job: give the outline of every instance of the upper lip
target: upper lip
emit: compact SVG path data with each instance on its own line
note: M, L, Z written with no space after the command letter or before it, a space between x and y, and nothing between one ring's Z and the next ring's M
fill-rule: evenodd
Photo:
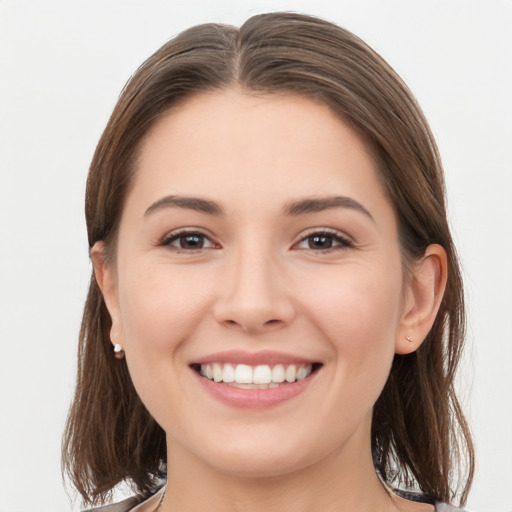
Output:
M319 361L298 356L274 351L267 351L249 352L237 350L228 350L207 355L191 361L191 365L196 364L230 363L233 364L244 364L252 366L261 365L268 365L270 366L280 364L286 365L295 364L311 364L318 363Z

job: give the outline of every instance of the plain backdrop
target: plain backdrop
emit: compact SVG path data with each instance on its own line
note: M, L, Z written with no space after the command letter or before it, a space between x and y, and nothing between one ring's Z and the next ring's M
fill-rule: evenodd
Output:
M512 512L512 368L512 0L333 0L329 1L277 0L189 0L185 2L158 0L133 1L0 0L0 512L63 512L71 509L60 474L60 447L62 431L74 383L77 336L90 270L83 212L84 181L93 150L124 83L142 61L172 36L192 25L212 20L239 25L250 15L265 11L289 10L319 15L346 27L367 41L391 63L415 93L429 120L440 147L446 171L450 218L464 268L469 310L469 341L459 386L475 437L478 461L477 475L467 508L477 512Z

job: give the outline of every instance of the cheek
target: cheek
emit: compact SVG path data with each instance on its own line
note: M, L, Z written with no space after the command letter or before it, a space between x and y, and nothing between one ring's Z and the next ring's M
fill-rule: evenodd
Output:
M119 299L127 364L134 385L144 404L155 418L162 424L169 421L161 403L178 404L187 391L183 385L183 376L188 370L182 349L194 334L197 327L205 316L210 298L202 287L193 286L186 273L174 270L164 265L136 265L131 262L130 266L120 267L123 272L119 292Z
M350 347L354 345L361 348L361 343L373 345L383 342L395 333L401 313L401 275L396 270L388 272L376 272L374 268L364 265L352 265L341 270L336 269L327 277L315 276L314 282L307 283L304 290L301 295L305 298L304 303L318 319L334 340L338 339L341 347L345 346ZM339 336L335 333L344 334L344 336ZM373 342L369 337L373 334Z
M207 292L196 286L191 286L192 283L177 271L157 265L134 265L125 269L119 292L119 297L123 328L127 352L138 352L142 349L151 348L151 352L156 354L180 344L182 339L186 337L192 327L197 324L199 318L204 314L205 304L209 299ZM143 350L146 355L150 352Z
M392 269L388 272L376 272L370 267L363 265L354 265L332 275L330 279L317 279L314 286L308 286L313 291L307 294L304 302L314 324L331 348L332 362L339 367L335 377L343 380L343 386L357 387L355 395L360 397L364 388L376 399L386 381L394 354L396 334L401 314L401 272Z

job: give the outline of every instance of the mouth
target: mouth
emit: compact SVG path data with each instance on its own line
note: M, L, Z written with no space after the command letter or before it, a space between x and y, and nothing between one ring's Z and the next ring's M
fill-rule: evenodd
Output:
M209 363L194 363L189 366L203 378L217 384L223 384L227 386L240 389L253 390L275 389L293 384L308 378L314 373L319 370L322 365L321 363L276 364L272 365L264 364L253 365L216 362Z

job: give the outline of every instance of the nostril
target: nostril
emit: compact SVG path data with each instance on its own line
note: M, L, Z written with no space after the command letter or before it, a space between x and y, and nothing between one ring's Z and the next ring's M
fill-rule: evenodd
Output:
M256 333L271 330L278 329L290 323L294 316L294 311L291 305L271 307L263 302L249 302L237 301L234 299L229 301L219 301L215 308L214 313L215 319L226 328L237 329L247 332Z
M232 326L238 326L243 328L244 324L235 320L231 319L228 319L223 322L226 324ZM266 321L262 324L265 326L269 326L276 325L282 323L282 321L278 319L271 319Z

